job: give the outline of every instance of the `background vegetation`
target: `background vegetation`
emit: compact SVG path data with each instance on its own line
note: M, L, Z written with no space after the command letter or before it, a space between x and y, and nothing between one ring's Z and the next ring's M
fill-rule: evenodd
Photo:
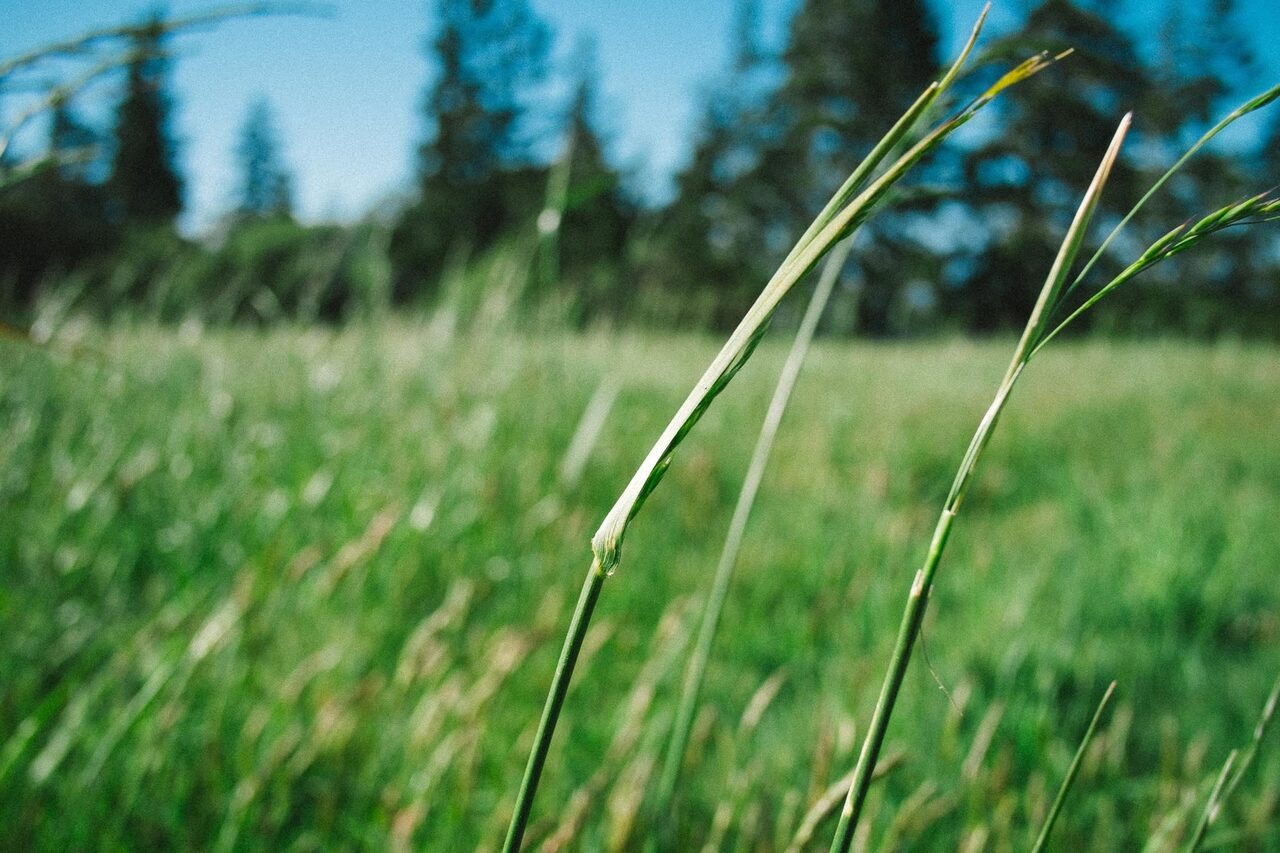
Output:
M212 847L222 849L490 849L499 844L577 583L586 540L625 476L715 348L698 337L464 335L412 327L168 333L141 326L104 334L67 325L47 351L5 343L0 413L6 423L0 559L8 569L0 604L6 639L0 658L0 845L9 848ZM1227 750L1245 742L1275 674L1278 594L1269 567L1280 561L1280 456L1272 430L1280 411L1280 363L1271 347L1075 344L1045 355L1007 414L956 534L924 633L928 665L911 669L886 748L897 766L874 790L864 849L1026 849L1107 682L1121 684L1054 837L1060 849L1172 849L1183 839ZM1007 344L859 345L819 343L801 377L741 555L677 799L677 849L699 849L726 816L728 847L782 850L821 793L850 769L910 579L964 443L1004 366ZM689 642L752 442L785 347L771 340L701 423L628 539L630 557L603 600L550 759L529 839L533 849L633 848L652 830L642 797L660 761ZM1280 754L1271 738L1213 833L1231 849L1279 850ZM563 471L579 417L603 381L619 393L577 482Z
M564 69L549 58L550 31L524 0L438 0L435 28L424 45L434 71L424 90L417 184L402 202L353 225L301 225L291 215L291 180L267 101L248 104L241 138L239 203L215 231L193 240L174 234L184 195L169 120L178 96L171 84L173 29L157 18L117 38L116 66L90 70L121 78L111 126L95 127L79 118L80 86L65 84L47 92L52 115L41 155L46 168L0 194L0 311L13 325L25 326L39 300L68 287L85 311L175 319L192 315L215 321L340 320L390 306L437 305L453 270L492 252L518 251L529 274L521 283L520 307L575 324L634 322L725 330L734 324L814 211L940 66L938 20L924 0L806 0L798 5L778 50L761 39L760 0L737 0L730 67L709 84L673 199L654 207L614 163L600 123L594 50L585 40ZM1113 24L1122 5L1114 0L1045 0L1031 8L1017 29L984 44L986 63L959 86L961 98L982 90L1005 60L1041 49L1076 52L997 107L992 121L959 136L863 235L824 325L825 331L899 337L951 330L985 333L1021 326L1039 280L1119 113L1133 108L1140 120L1102 215L1123 209L1256 75L1257 64L1239 30L1232 0L1169 4L1158 33L1129 34ZM1153 274L1092 318L1105 331L1273 337L1280 324L1279 256L1273 239L1243 230L1186 265ZM1145 218L1148 242L1173 224L1239 196L1277 167L1280 122L1261 134L1206 153ZM21 93L45 85L40 65L5 70L0 89ZM6 149L0 169L30 165Z

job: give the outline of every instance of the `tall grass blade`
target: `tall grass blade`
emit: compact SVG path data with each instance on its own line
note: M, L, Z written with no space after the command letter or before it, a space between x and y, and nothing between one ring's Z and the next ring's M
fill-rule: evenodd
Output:
M1055 823L1065 802L1066 797L1077 775L1087 748L1092 739L1103 713L1115 690L1116 682L1113 681L1106 690L1081 741L1032 849L1032 853L1043 853Z
M1222 802L1221 798L1224 788L1238 757L1238 751L1232 750L1224 764L1212 789L1205 807L1191 835L1185 853L1194 853L1200 848L1209 827L1218 816Z
M333 8L330 4L310 2L255 2L220 6L200 11L187 16L158 21L97 29L65 41L38 47L27 52L0 62L0 81L18 71L50 58L80 55L90 50L99 43L119 39L127 39L153 32L157 26L166 33L213 24L227 19L271 15L290 15L332 16Z
M1019 376L1036 353L1072 321L1108 293L1156 263L1189 248L1210 235L1228 227L1280 219L1280 202L1263 194L1224 207L1189 227L1183 226L1162 237L1137 260L1056 326L1051 323L1052 311L1089 270L1118 231L1147 200L1196 150L1232 121L1280 98L1280 87L1275 87L1250 100L1227 116L1188 151L1139 201L1069 286L1064 286L1103 187L1116 159L1132 116L1126 114L1074 219L1028 321L1000 387L972 439L948 494L924 566L913 580L898 637L867 736L831 851L848 851L864 799L867 786L927 604L935 572L974 469Z
M1230 227L1275 221L1280 218L1280 201L1264 193L1225 206L1204 217L1193 225L1180 225L1157 240L1136 260L1114 278L1100 288L1046 334L1042 335L1032 350L1032 356L1041 349L1082 314L1114 290L1153 266L1192 247L1202 240Z
M1240 118L1268 105L1280 97L1280 83L1245 102L1225 116L1204 134L1160 176L1112 230L1083 267L1072 283L1063 293L1064 298L1080 285L1116 237L1153 195L1206 144L1227 127Z
M992 403L979 425L962 460L938 521L924 565L916 574L909 592L897 638L831 847L832 853L846 853L850 848L892 712L926 610L929 593L954 521L975 468L1012 390L1028 361L1033 343L1045 325L1047 308L1060 290L1080 246L1104 185L1117 157L1131 120L1127 114L1121 122L1067 233L1012 358L1009 367Z
M519 791L504 851L518 851L558 714L571 677L577 649L581 642L604 579L617 568L627 527L669 466L674 450L754 351L779 302L810 269L834 246L864 222L902 176L1004 90L1048 66L1054 59L1043 53L1016 66L987 91L923 137L859 191L852 177L836 194L780 266L673 417L603 521L592 540L593 560L575 611ZM881 158L886 158L944 89L941 83L931 86L858 167L854 176L874 174ZM954 66L941 80L949 84L957 74Z

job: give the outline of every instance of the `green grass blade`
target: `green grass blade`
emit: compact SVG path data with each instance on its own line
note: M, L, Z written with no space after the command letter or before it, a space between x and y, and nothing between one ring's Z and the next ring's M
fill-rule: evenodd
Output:
M586 627L589 622L600 593L605 575L594 561L588 572L563 645L552 684L536 734L534 743L519 790L516 804L503 849L509 851L518 851L531 813L532 800L548 753L552 734L567 692L571 673L586 636Z
M666 469L672 452L735 372L749 356L778 303L833 245L865 221L901 177L959 127L963 126L1003 90L1048 66L1052 61L1046 54L1026 60L980 97L918 141L823 226L808 242L802 241L774 275L677 412L598 529L592 541L593 554L609 572L618 564L627 526Z
M1080 316L1113 291L1158 263L1190 248L1200 241L1230 227L1276 221L1280 216L1280 201L1272 200L1267 192L1230 204L1204 217L1193 225L1180 225L1157 240L1123 271L1093 294L1039 339L1030 352L1033 356Z
M1104 710L1113 694L1117 683L1113 681L1106 690L1081 741L1032 849L1032 853L1043 853L1055 823L1065 802L1068 793L1077 775L1087 748L1093 737Z
M1209 827L1216 821L1223 807L1252 763L1280 700L1280 679L1278 679L1266 701L1250 742L1243 750L1232 750L1227 759L1211 792L1205 807L1186 847L1186 853L1193 853L1202 848Z
M1221 803L1221 795L1228 778L1238 757L1238 751L1232 750L1222 768L1210 793L1204 809L1191 835L1185 853L1194 853L1199 850L1209 827L1217 817L1220 811Z
M1076 289L1087 276L1116 237L1155 193L1205 145L1227 127L1240 118L1268 105L1280 97L1280 83L1240 105L1207 131L1171 166L1156 181L1113 229L1086 263L1080 272L1063 294L1064 298Z
M846 853L850 849L892 713L924 616L933 581L954 521L971 476L1015 384L1027 364L1031 345L1044 326L1046 307L1060 288L1073 261L1129 126L1131 117L1124 116L1068 231L1013 356L1009 368L967 449L938 520L924 565L915 575L907 599L895 644L831 846L832 853Z
M817 235L866 182L877 167L904 138L955 80L975 45L990 9L988 2L982 10L965 45L942 78L928 87L854 170L806 230L788 255L787 261L791 261L796 253Z

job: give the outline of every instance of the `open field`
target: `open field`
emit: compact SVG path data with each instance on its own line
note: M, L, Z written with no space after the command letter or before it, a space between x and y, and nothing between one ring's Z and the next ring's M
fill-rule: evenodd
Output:
M0 341L0 846L6 849L485 850L499 845L595 526L717 347L704 337L452 335L443 324L380 328L194 332L140 328L88 329L43 348ZM1068 343L1045 352L1016 391L957 525L926 622L924 652L910 669L886 748L900 759L873 791L863 849L1026 850L1106 684L1120 684L1055 834L1055 849L1173 849L1184 837L1229 749L1245 744L1280 665L1280 349L1239 345ZM679 849L783 850L823 789L851 769L909 587L960 455L1006 364L1011 341L874 345L818 342L802 375L756 507L711 664L679 799ZM696 428L627 538L627 563L606 585L535 806L530 849L633 849L649 834L642 794L655 776L698 602L704 594L786 342L772 337ZM1280 850L1280 739L1273 732L1210 836L1232 849ZM560 472L583 410L607 376L619 392L577 483ZM827 849L830 820L813 833L812 849Z

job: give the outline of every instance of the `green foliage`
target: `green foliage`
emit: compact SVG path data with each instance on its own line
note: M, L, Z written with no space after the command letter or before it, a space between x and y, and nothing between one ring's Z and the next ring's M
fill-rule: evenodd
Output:
M778 47L763 37L760 0L737 0L728 67L708 86L672 203L646 211L610 158L595 106L597 73L587 57L576 61L566 115L546 103L549 32L525 0L439 0L439 25L427 48L435 71L422 103L426 127L415 191L394 218L381 269L390 266L391 300L404 306L445 300L449 270L508 246L542 239L516 309L533 319L732 329L817 205L872 143L886 115L929 77L939 43L936 23L923 0L812 0L799 4ZM1076 51L1061 69L1002 106L996 122L969 131L919 169L920 180L899 190L891 210L864 230L856 260L833 294L827 330L899 336L956 328L981 334L1015 327L1034 299L1025 284L1047 262L1105 130L1125 108L1136 108L1139 143L1118 166L1113 197L1124 202L1202 129L1225 95L1250 81L1256 67L1230 0L1170 5L1158 32L1132 34L1117 28L1125 3L1042 0L998 41L987 60L1040 48ZM0 62L0 86L45 91L0 134L0 226L15 237L0 248L0 310L15 324L28 321L37 302L65 276L73 291L114 263L125 280L154 265L125 232L170 226L181 209L181 181L172 137L169 39L175 32L225 18L288 9L275 4L248 4L177 19L156 17ZM1275 336L1280 324L1279 256L1275 244L1241 228L1224 234L1182 264L1158 267L1090 316L1086 324L1110 333ZM1257 149L1205 150L1133 226L1148 243L1174 223L1254 191L1275 172L1278 130L1271 128ZM239 215L268 219L288 212L291 188L265 104L247 115L240 146ZM88 126L70 106L90 80L122 70L123 92L111 131ZM50 142L39 152L8 150L14 131L44 112L50 114ZM112 293L196 292L171 283L140 283L97 295L97 309L146 313L151 309L115 300ZM230 284L223 304L242 304L248 271L224 271ZM310 316L342 316L308 298L283 300ZM264 296L261 310L231 311L229 316L289 318ZM993 73L981 68L959 85L964 94L979 92ZM316 267L317 258L267 262L265 269ZM323 297L324 304L367 304L362 292ZM563 127L565 142L557 148L535 132ZM203 313L212 302L203 297L177 314ZM1122 262L1113 253L1100 261L1103 272L1115 272ZM87 66L73 77L52 60ZM384 245L352 233L353 245Z
M768 132L760 107L769 63L759 45L759 3L755 0L737 0L731 52L734 62L704 95L687 165L676 174L676 197L659 215L645 259L638 312L660 324L680 324L731 330L756 295L750 282L765 279L785 246L763 253L760 244L764 222L760 206L768 200L767 186L752 175Z
M43 289L56 286L60 278L88 263L114 246L119 232L109 219L110 199L105 188L93 182L84 163L72 155L93 144L94 134L78 120L66 99L58 99L51 115L49 149L55 161L14 185L0 191L0 230L4 235L0 242L0 315L18 319L36 300Z
M306 226L284 216L233 220L217 245L208 248L181 238L167 227L129 229L112 255L82 269L75 279L76 288L69 308L90 316L126 316L172 322L190 320L206 323L334 322L382 314L390 305L391 274L386 259L387 226L371 221L347 227L331 225Z

